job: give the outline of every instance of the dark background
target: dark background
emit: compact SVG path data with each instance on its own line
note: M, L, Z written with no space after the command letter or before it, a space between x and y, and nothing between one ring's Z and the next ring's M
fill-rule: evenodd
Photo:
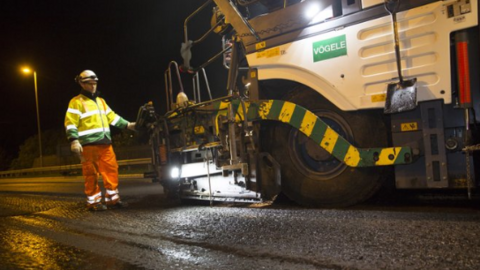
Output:
M23 0L1 0L0 5L0 93L1 97L0 114L0 146L15 156L21 143L29 137L37 134L37 126L33 74L28 75L21 73L21 67L27 65L37 72L41 130L63 128L63 121L69 100L79 93L80 88L74 81L74 77L87 68L93 70L99 78L98 89L109 105L115 112L130 121L135 121L139 107L151 100L159 113L165 112L165 91L164 74L169 62L173 60L181 64L180 48L184 38L184 20L207 0L141 0L137 1L113 0L82 1L70 0L66 1L54 0L43 1ZM221 49L221 38L213 33L203 44L193 48L192 66L199 66ZM213 4L206 8L188 24L189 39L195 40L201 37L209 28ZM212 90L219 94L224 94L226 70L221 67L221 60L217 60L214 65L206 68ZM182 76L186 83L186 91L189 96L191 77L187 73Z

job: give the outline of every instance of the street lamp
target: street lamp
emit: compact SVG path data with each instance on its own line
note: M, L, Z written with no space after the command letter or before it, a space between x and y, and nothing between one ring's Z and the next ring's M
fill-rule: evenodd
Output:
M34 78L35 97L36 103L36 108L37 122L39 146L40 162L40 167L43 167L43 161L41 133L40 123L39 110L38 96L37 81L36 71L32 71L31 69L27 68L23 68L22 70L25 74L29 74L33 72Z

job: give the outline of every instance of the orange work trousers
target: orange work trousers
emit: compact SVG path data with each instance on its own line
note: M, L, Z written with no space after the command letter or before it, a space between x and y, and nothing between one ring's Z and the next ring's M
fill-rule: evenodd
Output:
M85 193L87 197L87 206L92 206L101 202L102 198L102 194L98 183L99 173L102 177L104 186L106 191L105 198L105 203L108 205L116 204L120 198L118 192L118 165L115 154L111 145L88 145L83 148L83 154L82 169L85 182Z

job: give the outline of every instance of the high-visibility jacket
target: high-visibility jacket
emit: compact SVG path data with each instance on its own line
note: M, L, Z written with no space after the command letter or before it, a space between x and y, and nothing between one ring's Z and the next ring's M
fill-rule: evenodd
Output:
M100 142L111 142L111 137L109 125L115 126L121 129L126 128L129 123L109 108L104 99L94 95L91 98L86 95L90 94L83 91L81 94L71 99L65 118L65 127L68 140L71 141L78 139L82 145L93 144Z

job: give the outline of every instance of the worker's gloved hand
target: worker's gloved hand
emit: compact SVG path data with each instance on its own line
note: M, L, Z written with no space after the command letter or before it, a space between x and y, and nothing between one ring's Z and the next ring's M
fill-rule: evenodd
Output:
M75 140L71 142L71 151L80 156L83 151L83 147L81 145L78 140Z
M135 128L136 122L129 122L127 126L127 129L134 131L135 131Z

